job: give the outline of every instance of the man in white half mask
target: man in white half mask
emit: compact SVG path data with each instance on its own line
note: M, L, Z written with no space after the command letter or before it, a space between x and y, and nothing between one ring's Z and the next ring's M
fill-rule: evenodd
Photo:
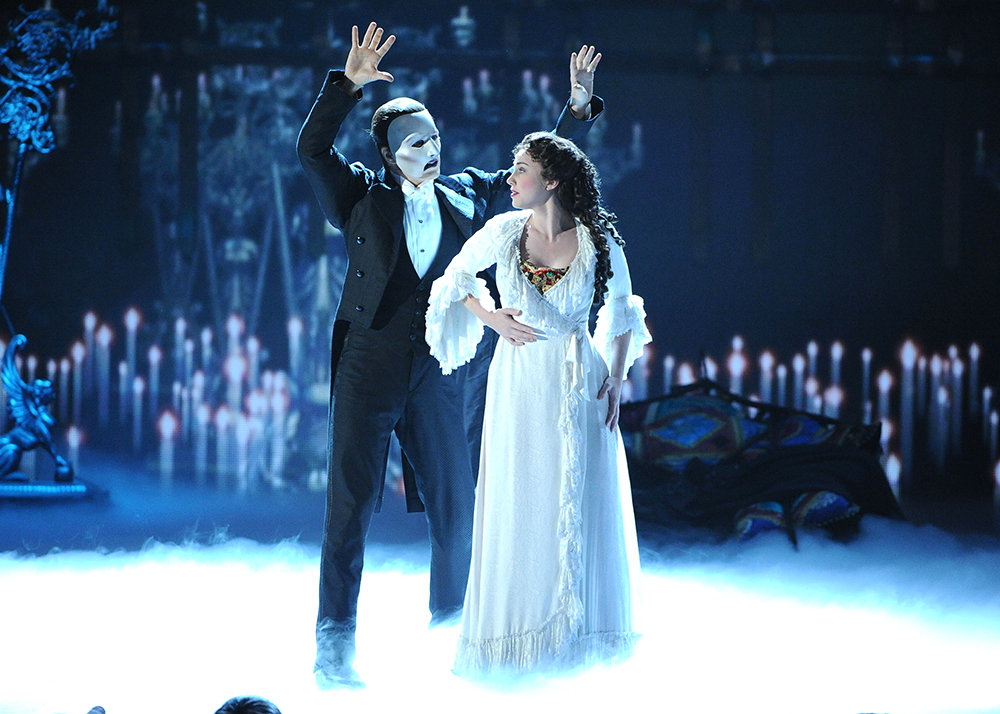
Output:
M489 173L471 167L451 176L441 176L442 141L433 117L419 101L399 97L379 107L372 119L371 134L384 163L378 172L348 160L334 146L339 129L369 82L394 79L378 66L395 40L372 22L361 41L357 26L352 29L352 45L344 71L331 71L301 131L297 145L300 160L327 219L343 231L350 262L333 332L328 496L321 565L315 677L320 688L364 686L353 667L357 605L366 538L372 516L381 502L390 436L395 431L402 448L408 511L425 511L431 540L430 624L450 622L461 612L470 559L472 517L487 369L497 335L488 330L472 363L445 377L424 342L424 319L431 285L470 236L492 216L509 209L508 170ZM593 95L594 72L601 56L586 45L570 57L570 96L554 131L579 142L603 108L603 101Z

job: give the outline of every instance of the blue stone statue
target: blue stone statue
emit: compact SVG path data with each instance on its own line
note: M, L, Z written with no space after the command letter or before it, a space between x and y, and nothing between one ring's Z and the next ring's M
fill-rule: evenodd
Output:
M73 480L73 467L53 449L51 430L55 420L47 410L55 396L51 381L36 378L30 385L21 378L16 365L16 354L27 342L27 338L20 334L15 336L5 353L0 364L0 377L8 395L10 413L16 425L0 438L0 481L17 472L23 454L34 449L40 448L48 452L55 460L55 481L68 482Z

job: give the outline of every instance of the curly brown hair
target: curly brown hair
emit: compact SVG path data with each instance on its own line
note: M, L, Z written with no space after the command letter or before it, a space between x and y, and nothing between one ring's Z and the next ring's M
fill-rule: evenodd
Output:
M527 135L513 149L514 155L523 150L540 166L544 181L559 181L554 193L560 207L586 226L592 238L597 254L595 282L594 304L599 304L603 299L608 281L612 276L608 235L620 245L625 245L614 224L618 218L601 204L600 181L596 168L584 152L574 142L549 132L535 132Z

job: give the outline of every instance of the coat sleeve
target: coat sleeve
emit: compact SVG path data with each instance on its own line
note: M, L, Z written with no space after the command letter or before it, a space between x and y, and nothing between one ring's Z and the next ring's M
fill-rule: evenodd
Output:
M483 336L484 326L462 303L468 296L476 297L487 310L494 310L496 306L484 280L476 277L477 273L494 264L497 259L497 240L499 236L501 217L490 221L467 241L446 269L443 275L432 283L426 318L426 340L432 355L439 360L443 374L448 374L474 357L479 342Z
M608 280L607 287L608 291L604 303L598 313L594 339L598 349L610 367L613 353L612 343L616 337L631 331L631 335L625 357L624 368L626 375L633 362L643 353L643 347L652 340L645 323L645 312L642 298L632 294L632 286L623 247L609 236L608 240L613 276Z
M330 223L343 230L355 205L365 196L377 180L374 172L359 163L350 163L337 149L334 143L343 121L360 99L349 96L336 85L344 76L342 71L332 70L329 74L300 132L297 142L298 157L323 211Z

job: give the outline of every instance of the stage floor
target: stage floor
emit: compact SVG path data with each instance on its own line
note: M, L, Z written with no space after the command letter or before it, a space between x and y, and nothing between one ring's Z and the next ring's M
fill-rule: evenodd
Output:
M1000 662L1000 538L979 532L951 533L938 527L866 517L858 540L847 546L818 535L803 535L797 552L781 534L766 534L748 543L718 542L701 534L642 528L643 596L642 638L635 657L621 666L591 670L582 676L496 686L473 685L450 674L458 627L428 630L426 529L420 516L404 516L399 500L388 499L386 512L375 518L360 602L357 668L368 688L359 692L318 692L310 673L323 502L318 494L234 494L178 487L167 497L142 465L109 458L83 475L110 488L107 503L0 504L0 585L4 606L0 655L0 713L84 714L99 704L109 713L212 712L231 695L254 694L270 698L287 714L338 710L385 711L430 706L436 711L596 711L648 706L684 712L949 712L1000 712L1000 692L995 685L996 662Z

